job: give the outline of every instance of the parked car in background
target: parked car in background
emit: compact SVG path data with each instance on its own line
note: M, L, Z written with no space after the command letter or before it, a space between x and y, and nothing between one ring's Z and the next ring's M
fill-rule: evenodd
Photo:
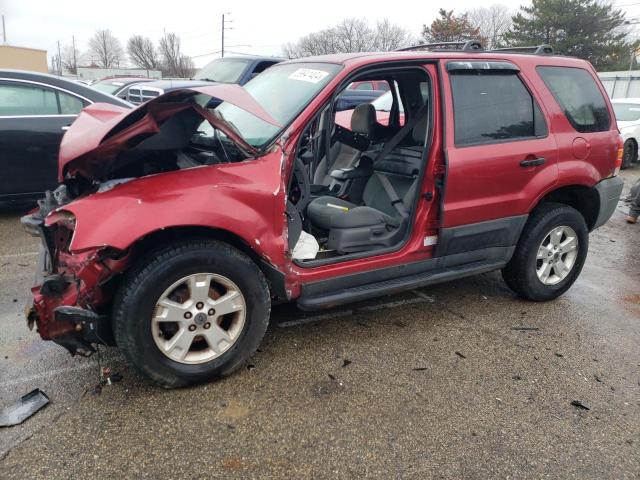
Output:
M381 80L383 81L363 81L353 82L348 86L346 90L376 90L384 92L391 90L387 81Z
M27 200L31 201L42 197L45 191L54 188L57 183L58 151L62 136L85 106L98 102L107 103L130 109L130 104L113 96L102 93L82 84L55 76L32 72L0 69L0 202Z
M622 168L628 168L634 163L638 162L638 146L640 143L640 98L619 98L611 100L615 114L618 128L624 140L624 150Z
M97 105L86 109L61 144L58 189L21 221L28 233L42 238L44 276L31 291L35 299L26 316L44 340L53 340L74 354L91 355L95 343L117 343L127 360L149 379L166 387L184 386L228 375L242 366L257 349L269 323L272 303L295 302L304 310L322 309L500 269L507 286L521 297L534 301L551 301L566 292L578 278L587 257L589 233L607 221L616 208L623 185L618 173L624 150L611 105L592 65L581 59L552 55L549 47L514 51L485 52L478 42L466 42L457 50L346 54L287 61L273 67L243 86L217 84L166 93L131 111ZM353 81L385 80L397 86L385 125L378 124L374 105L362 103L351 114L351 130L339 129L334 117L336 98ZM223 102L214 112L201 107L214 97Z
M146 77L108 77L91 84L91 87L99 91L124 99L126 99L128 87L135 84L141 84L146 82L150 82L154 80Z
M215 83L223 83L243 85L257 75L273 65L282 61L284 59L271 57L245 56L241 57L225 57L214 60L198 71L193 80L159 80L129 87L127 91L126 97L129 102L138 105L167 92L183 88L197 87ZM220 102L213 101L212 108Z
M383 90L368 90L346 89L338 96L335 108L337 112L353 109L363 103L369 103L376 99L386 92Z

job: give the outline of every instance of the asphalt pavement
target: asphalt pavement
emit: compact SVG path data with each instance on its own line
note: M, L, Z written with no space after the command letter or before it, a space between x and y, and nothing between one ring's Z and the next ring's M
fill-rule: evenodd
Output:
M590 235L590 252L581 276L569 292L552 303L532 303L518 299L506 287L496 272L315 314L305 314L290 306L276 307L264 343L246 368L222 381L182 390L163 390L150 385L127 367L117 349L101 349L100 357L72 358L64 350L27 329L23 309L29 298L38 243L21 231L18 212L0 213L0 409L38 386L52 399L50 404L20 425L0 429L0 478L412 478L623 479L640 478L640 225L624 224L622 203L608 224ZM98 361L123 375L122 381L93 392L98 379ZM640 175L640 166L623 173L627 189Z

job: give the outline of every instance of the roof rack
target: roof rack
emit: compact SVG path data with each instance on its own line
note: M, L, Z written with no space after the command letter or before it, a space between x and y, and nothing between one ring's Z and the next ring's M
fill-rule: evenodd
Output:
M552 46L545 44L535 46L511 47L497 48L488 51L493 52L502 52L525 53L531 53L535 55L553 55L554 51Z
M427 43L398 49L397 51L408 51L431 50L436 50L443 51L441 50L468 51L483 51L483 47L480 41L474 40L466 40L468 41L448 42L443 42Z

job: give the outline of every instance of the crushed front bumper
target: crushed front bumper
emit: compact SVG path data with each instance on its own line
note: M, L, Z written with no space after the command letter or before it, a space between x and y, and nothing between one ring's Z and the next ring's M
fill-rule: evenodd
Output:
M33 302L26 307L26 316L29 328L37 327L37 331L44 340L51 340L63 346L73 355L90 356L95 350L91 344L113 344L110 322L107 314L113 293L112 278L124 270L129 257L104 247L76 253L61 250L55 243L50 227L45 226L44 219L35 212L22 218L22 225L29 234L40 237L42 242L33 289Z

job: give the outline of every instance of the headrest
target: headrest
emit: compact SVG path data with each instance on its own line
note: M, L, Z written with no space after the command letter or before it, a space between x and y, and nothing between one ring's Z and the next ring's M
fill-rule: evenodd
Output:
M412 130L412 137L416 144L423 145L425 141L426 136L429 117L428 112L424 112L421 117L418 121L414 126Z
M351 128L352 132L369 136L373 135L377 121L375 107L369 103L364 103L358 105L354 110L351 119Z

